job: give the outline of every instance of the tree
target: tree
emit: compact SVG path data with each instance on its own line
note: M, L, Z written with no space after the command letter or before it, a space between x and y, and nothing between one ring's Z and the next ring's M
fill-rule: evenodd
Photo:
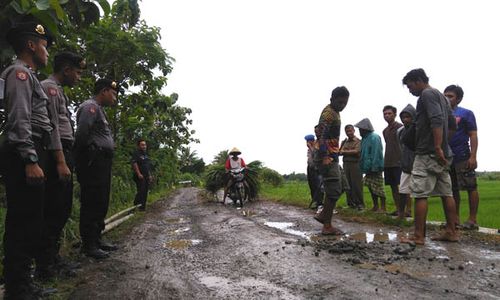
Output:
M107 16L110 11L110 6L107 0L90 1L86 0L0 0L0 26L3 30L0 34L0 68L3 68L9 64L14 54L5 40L6 29L20 22L28 20L37 20L45 25L50 32L54 34L57 43L61 40L60 35L60 29L70 26L76 27L79 29L87 27L98 22L100 18L100 8Z
M220 164L224 165L227 159L228 159L229 153L228 155L229 150L225 149L227 150L222 150L217 154L214 157L212 164Z
M179 159L180 169L181 173L189 173L193 174L200 175L204 172L205 166L203 159L197 157L196 151L191 151L190 147L183 147L179 154Z

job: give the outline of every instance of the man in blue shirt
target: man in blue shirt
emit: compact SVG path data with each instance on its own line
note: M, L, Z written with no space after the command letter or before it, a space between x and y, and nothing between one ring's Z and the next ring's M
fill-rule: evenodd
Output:
M478 209L479 199L477 188L475 169L477 168L477 162L476 157L478 146L477 127L474 113L470 110L458 106L462 101L464 93L462 88L457 85L450 85L444 90L444 94L449 100L456 120L457 128L456 132L451 139L449 143L454 155L454 157L450 172L452 184L453 195L456 203L457 221L459 223L460 212L459 208L460 200L460 190L465 190L468 192L469 206L469 218L462 226L463 229L478 229L476 217Z

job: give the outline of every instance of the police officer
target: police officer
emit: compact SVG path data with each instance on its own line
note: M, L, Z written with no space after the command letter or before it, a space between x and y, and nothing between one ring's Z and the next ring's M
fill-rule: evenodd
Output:
M106 79L100 79L95 83L94 92L94 97L81 104L77 112L77 129L75 135L76 173L81 188L80 231L82 242L82 253L96 259L102 259L109 256L108 251L116 250L116 246L101 241L101 232L104 228L104 220L108 210L110 191L112 158L114 149L114 143L110 127L102 107L113 105L116 101L118 87L116 82Z
M140 205L139 209L145 211L149 187L152 181L151 167L151 163L149 157L147 153L147 142L143 139L139 139L137 143L137 151L133 154L132 159L132 167L134 172L133 177L137 188L137 192L135 198L134 205Z
M39 244L43 219L44 181L47 153L46 148L52 127L48 116L47 105L47 97L35 74L36 69L46 66L48 59L47 48L52 44L52 38L43 25L31 22L18 24L9 30L6 37L16 53L17 59L13 64L5 69L0 76L5 80L5 93L4 106L7 116L5 131L5 151L2 156L5 161L5 176L7 207L4 238L4 259L5 299L38 299L39 291L34 286L31 280L30 269L36 250Z
M41 82L43 88L48 97L48 106L51 123L55 126L51 136L51 142L49 148L52 152L48 158L46 177L46 194L44 206L44 224L40 250L37 255L36 274L38 278L45 280L58 274L71 271L69 263L64 263L59 254L61 233L71 213L73 189L72 172L73 168L72 149L74 141L74 134L68 97L64 93L63 86L72 87L78 82L86 65L83 57L71 52L62 52L55 55L53 67L54 73L47 79Z

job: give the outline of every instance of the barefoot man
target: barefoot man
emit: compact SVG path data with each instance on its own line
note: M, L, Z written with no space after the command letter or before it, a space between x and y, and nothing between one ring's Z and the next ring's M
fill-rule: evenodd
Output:
M340 197L342 193L341 175L339 165L339 142L341 126L340 113L346 106L349 98L349 92L345 86L335 88L332 92L330 102L323 110L318 123L321 134L319 141L319 164L318 169L323 178L326 197L323 210L314 217L319 222L323 224L322 235L343 235L342 231L332 226L331 222L333 211L337 201Z
M410 188L415 201L415 224L414 235L409 238L402 238L401 242L423 245L425 241L426 221L428 205L426 200L431 196L438 196L442 198L443 206L446 217L446 229L441 235L433 238L433 240L453 242L459 241L455 228L456 219L455 204L452 194L451 181L449 170L452 154L448 144L448 130L456 127L449 103L442 93L429 85L429 79L423 69L414 69L407 73L402 82L413 96L418 96L416 111L416 141L415 158L410 183Z

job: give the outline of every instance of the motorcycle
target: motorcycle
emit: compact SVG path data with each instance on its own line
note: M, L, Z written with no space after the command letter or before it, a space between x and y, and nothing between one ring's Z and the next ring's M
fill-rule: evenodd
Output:
M247 194L245 186L245 168L238 168L230 170L230 174L232 182L232 184L229 189L229 196L232 200L234 205L237 205L239 200L239 208L243 207L243 201L247 199Z

